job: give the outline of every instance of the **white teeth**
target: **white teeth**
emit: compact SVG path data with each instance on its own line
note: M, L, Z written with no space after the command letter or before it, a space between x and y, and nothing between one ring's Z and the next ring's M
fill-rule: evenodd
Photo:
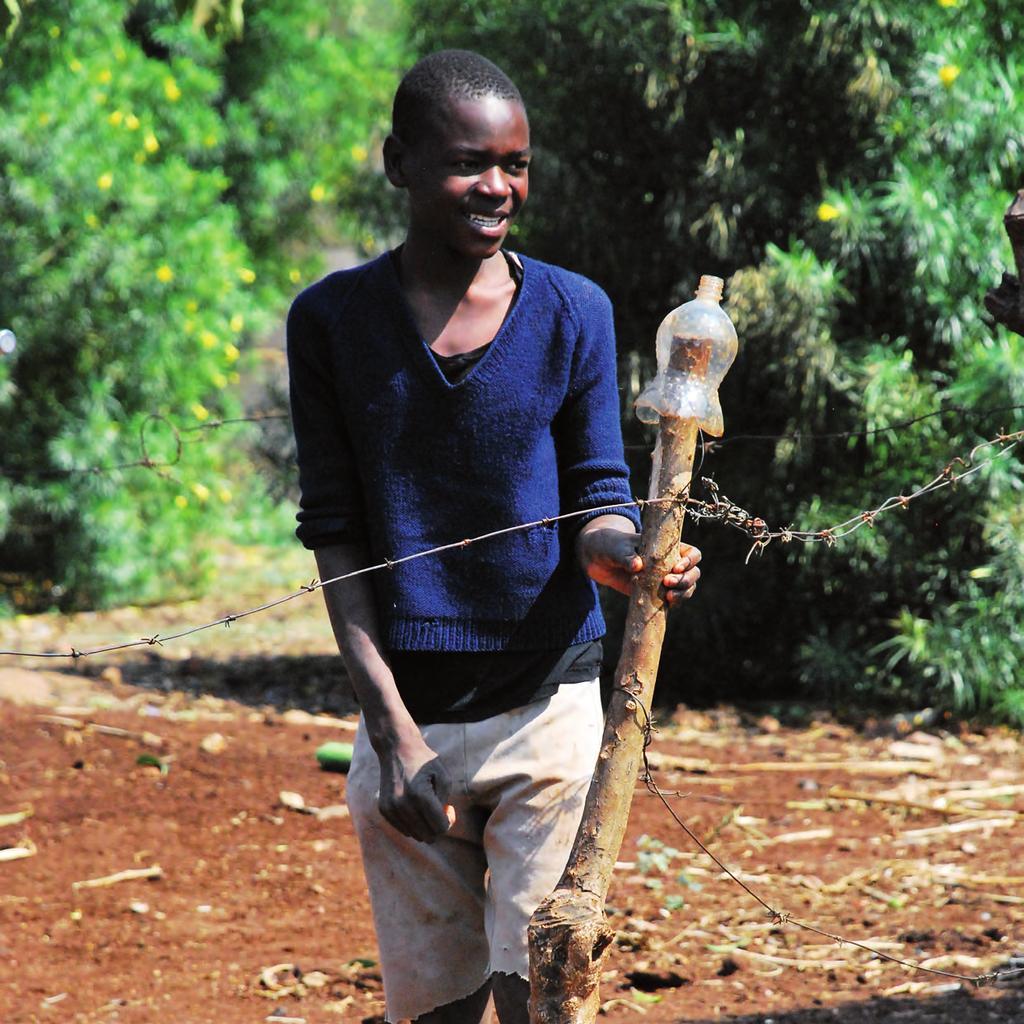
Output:
M467 219L476 226L487 228L495 228L502 222L503 218L499 217L486 217L481 215L471 214L467 214Z

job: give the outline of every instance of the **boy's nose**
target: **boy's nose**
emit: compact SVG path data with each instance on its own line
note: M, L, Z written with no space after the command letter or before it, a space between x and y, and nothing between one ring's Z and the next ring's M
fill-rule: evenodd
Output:
M498 165L493 165L480 175L477 182L477 187L488 194L499 196L509 195L510 189L509 181L503 169Z

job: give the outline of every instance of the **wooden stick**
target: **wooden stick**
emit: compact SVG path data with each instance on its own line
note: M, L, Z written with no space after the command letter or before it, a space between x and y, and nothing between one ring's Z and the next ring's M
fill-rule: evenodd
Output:
M645 567L630 599L621 656L607 716L602 745L577 838L564 873L555 890L534 914L529 927L531 986L531 1020L536 1024L561 1024L594 1020L600 1008L601 955L614 936L604 917L604 899L624 835L636 779L642 764L646 710L650 707L666 624L666 608L658 584L676 560L686 505L666 503L646 506L641 551ZM662 434L669 442L662 446L658 477L651 488L654 495L679 495L688 487L692 473L697 431L696 421L662 420Z
M98 888L107 887L125 881L145 879L154 879L164 877L160 865L154 865L149 867L136 869L128 869L109 875L72 883L72 888L76 890L88 888Z
M644 568L632 585L623 641L599 755L577 835L564 872L556 888L534 913L528 931L530 962L530 1015L532 1024L592 1024L601 1007L599 991L602 954L615 935L605 918L603 905L623 838L650 725L649 712L664 638L667 608L660 582L676 563L686 504L693 468L698 430L721 436L723 425L717 390L736 354L736 335L728 318L717 306L723 284L719 278L703 277L695 301L670 313L657 331L658 375L637 401L646 422L657 422L659 429L652 467L650 497L660 501L645 506L640 549Z
M1018 824L1015 818L1000 817L1002 818L974 819L925 828L903 831L894 836L894 841L898 843L914 843L938 837L944 837L965 832L1012 826Z
M162 746L164 742L162 738L148 731L139 732L105 724L56 715L42 714L36 716L37 720L47 723L85 732L93 732L103 735L118 738L130 739L148 746Z
M32 808L28 808L23 810L4 814L0 814L0 827L10 826L21 822L32 816L34 812Z
M23 843L15 846L0 849L0 863L7 862L34 856L37 851L35 844L28 840Z
M839 801L892 806L912 810L926 811L948 817L975 816L991 815L994 810L990 808L968 808L952 802L944 806L937 806L930 804L886 795L865 793L849 790L835 786L829 788L828 797ZM1008 817L1019 815L1016 811L1008 809L1004 814Z
M873 761L867 760L748 762L744 763L716 763L705 759L683 758L651 751L647 755L652 770L675 769L686 771L742 774L783 773L821 773L830 771L881 777L916 775L933 776L939 771L935 763L924 761Z

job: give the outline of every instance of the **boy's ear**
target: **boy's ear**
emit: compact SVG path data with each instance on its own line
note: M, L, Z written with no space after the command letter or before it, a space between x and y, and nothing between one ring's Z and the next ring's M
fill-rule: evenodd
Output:
M385 174L392 185L398 188L404 188L407 184L403 166L403 161L406 155L406 146L393 134L389 134L383 142L383 159Z

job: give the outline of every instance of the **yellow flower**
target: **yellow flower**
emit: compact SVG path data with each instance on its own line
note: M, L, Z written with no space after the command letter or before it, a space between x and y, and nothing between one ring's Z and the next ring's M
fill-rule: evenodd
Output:
M229 324L230 328L234 333L238 333L242 331L244 327L244 317L240 314L236 314L231 317Z
M139 119L133 114L128 114L125 120L125 125L128 129L133 131L138 129L140 124Z
M50 27L49 31L49 35L54 39L58 38L61 34L61 30L59 25L54 24ZM17 11L17 8L14 10Z
M85 223L89 228L94 229L99 226L99 221L95 213L90 212L85 215L84 220Z
M76 74L80 72L83 66L81 62L76 58L70 61L68 66L71 71Z
M949 89L961 73L960 67L954 64L945 64L939 69L938 76L943 86Z
M200 403L196 402L191 407L191 411L196 419L200 421L204 421L208 419L210 414L208 410Z
M326 190L322 184L316 183L310 190L310 197L314 203L323 201L326 195Z
M829 222L841 216L841 210L832 204L824 202L819 205L817 212L818 218L824 222Z
M38 123L41 127L45 127L51 122L51 113L44 111L39 114L37 119Z
M937 0L940 7L947 8L954 8L959 6L959 0Z
M162 283L170 283L174 278L174 272L170 266L166 264L162 264L155 272L157 279Z
M369 155L367 150L364 146L356 144L351 147L350 154L355 161L360 163L365 162Z
M175 80L171 75L164 78L164 92L167 99L172 102L178 101L181 96L181 91Z
M175 506L180 509L185 509L188 505L188 499L183 495L180 494L175 497L174 502Z
M233 343L227 343L224 348L224 354L228 363L233 363L239 358L240 354L239 350Z
M146 152L152 154L158 151L160 147L158 140L153 132L148 132L144 138L143 145Z
M98 188L102 190L108 190L112 187L113 181L113 176L111 172L103 172L97 179L96 183Z
M195 314L198 310L198 303L195 299L191 299L186 302L185 307L186 311L190 314Z
M97 81L101 84L108 84L112 79L112 71L108 68L103 68L97 75Z
M211 377L211 382L216 388L221 389L225 388L227 385L227 378L219 372L214 372Z
M290 268L288 275L290 281L295 284L299 283L301 279L300 271L296 268Z
M125 117L121 110L114 110L108 117L108 123L113 126L116 127L120 126Z
M237 272L241 281L247 284L253 283L256 279L256 275L254 271L246 267L240 267Z
M225 503L231 500L232 496L232 492L226 487L220 487L217 492L217 495L220 500Z
M213 133L208 133L203 140L204 147L211 148L217 145L218 141L217 137Z
M219 339L217 335L208 329L204 329L200 334L200 341L204 348L209 349L215 348L219 343Z
M202 502L207 501L210 495L209 489L201 483L193 483L190 488L193 494Z

